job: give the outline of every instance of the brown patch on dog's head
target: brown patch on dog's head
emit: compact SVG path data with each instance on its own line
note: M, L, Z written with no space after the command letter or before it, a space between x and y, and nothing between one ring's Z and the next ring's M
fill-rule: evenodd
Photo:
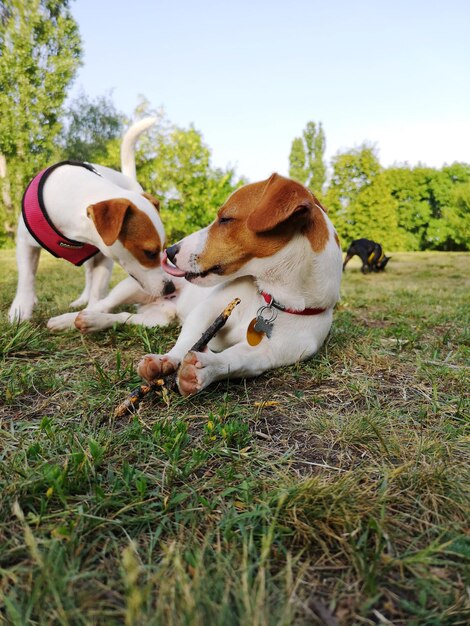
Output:
M150 194L146 192L142 192L142 196L148 200L152 204L153 204L157 211L158 212L160 212L160 202L157 198Z
M99 234L107 246L113 245L118 239L122 244L136 259L142 266L152 268L160 265L160 255L162 244L158 233L149 217L129 200L124 198L105 200L92 205L87 208L87 215L92 219Z
M295 234L301 232L310 240L313 250L319 252L325 247L329 236L329 232L321 206L311 192L298 182L273 174L268 180L246 185L233 193L219 211L217 219L209 228L208 237L204 250L199 256L198 263L205 271L229 275L235 272L253 258L262 258L271 256L283 248Z
M335 242L337 243L337 244L340 249L341 247L340 241L338 235L335 230L334 235Z

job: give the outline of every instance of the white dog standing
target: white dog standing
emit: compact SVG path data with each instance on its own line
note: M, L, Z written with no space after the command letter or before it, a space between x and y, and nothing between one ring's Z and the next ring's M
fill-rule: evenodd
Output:
M215 221L209 226L192 234L170 248L163 254L162 265L172 276L189 281L176 302L178 316L183 322L181 333L173 349L166 355L146 355L138 366L139 375L148 380L173 372L179 367L177 380L180 392L186 396L197 393L212 382L232 376L236 378L258 375L269 369L308 359L321 347L331 327L334 307L338 300L342 273L342 257L339 239L323 207L309 190L295 181L273 174L268 180L244 186L232 194L221 208ZM232 314L226 325L202 353L190 352L191 347L220 312L235 297L241 298L241 303Z
M35 279L41 248L45 246L53 255L65 258L76 265L86 264L86 286L82 295L71 306L85 306L91 310L105 297L114 260L136 280L128 279L132 285L140 285L150 299L173 292L174 284L161 269L160 256L165 240L165 232L158 212L159 202L142 189L135 179L135 144L139 136L155 122L154 118L147 118L133 125L124 136L121 148L122 174L104 166L70 162L59 163L38 174L30 184L23 199L22 215L19 219L16 250L18 269L18 283L16 295L9 311L10 322L30 319L36 302ZM78 313L74 312L50 319L48 326L55 330L73 326Z

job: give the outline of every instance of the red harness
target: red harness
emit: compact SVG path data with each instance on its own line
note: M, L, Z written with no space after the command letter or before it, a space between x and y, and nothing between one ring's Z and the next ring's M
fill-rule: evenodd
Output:
M66 238L52 223L46 209L43 198L43 189L46 181L51 172L61 165L71 165L83 167L99 175L90 164L76 161L62 161L43 170L35 176L26 189L22 202L22 212L24 220L29 232L40 245L56 257L64 259L78 266L99 252L98 248L90 244L76 241Z
M287 308L275 301L273 297L269 294L263 291L259 294L263 297L268 306L271 306L275 308L284 312L296 315L317 315L323 313L328 309L320 308L308 308L301 310L295 310Z

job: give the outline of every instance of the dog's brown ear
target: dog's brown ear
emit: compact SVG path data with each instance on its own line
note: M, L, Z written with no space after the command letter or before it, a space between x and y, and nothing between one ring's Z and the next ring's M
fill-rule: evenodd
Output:
M265 188L258 204L249 216L247 222L248 227L253 231L258 233L270 231L283 222L295 215L299 216L303 214L307 217L311 213L313 206L313 197L307 189L295 181L286 178L274 173L267 181Z
M160 212L160 201L156 198L150 194L146 192L142 192L143 197L144 197L152 203L158 212Z
M119 198L102 201L91 205L87 207L87 216L94 221L95 226L105 245L110 246L115 243L121 231L126 214L132 207L130 201L124 198Z

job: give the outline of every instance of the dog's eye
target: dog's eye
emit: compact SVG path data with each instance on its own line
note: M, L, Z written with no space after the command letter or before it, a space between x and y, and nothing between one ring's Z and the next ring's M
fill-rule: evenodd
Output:
M218 224L223 224L228 223L234 221L234 218L230 217L220 217L218 221Z
M158 256L159 252L158 250L144 250L144 253L146 257L150 260L156 260Z

